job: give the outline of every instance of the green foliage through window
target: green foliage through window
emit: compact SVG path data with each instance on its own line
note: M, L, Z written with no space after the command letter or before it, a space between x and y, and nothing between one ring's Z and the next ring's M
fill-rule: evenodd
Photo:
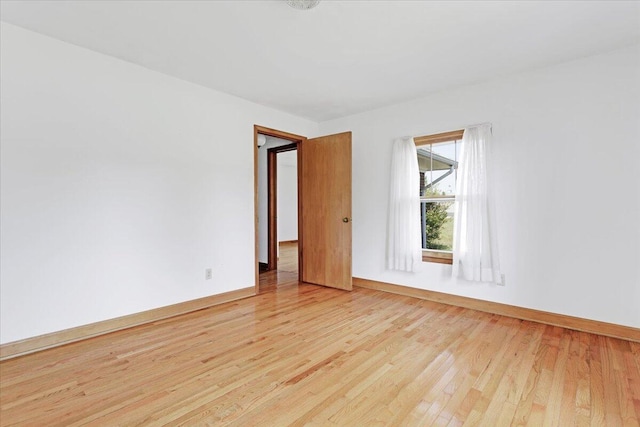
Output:
M445 244L437 242L441 236L445 224L447 220L447 209L450 203L437 203L433 202L431 203L425 203L425 215L426 241L423 247L427 249L444 250L451 250L451 247Z

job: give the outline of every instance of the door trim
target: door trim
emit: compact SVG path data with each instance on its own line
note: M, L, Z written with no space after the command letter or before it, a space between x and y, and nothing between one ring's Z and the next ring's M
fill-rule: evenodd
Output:
M258 134L261 134L291 141L292 143L299 144L308 138L303 136L274 129L254 124L254 136L253 140L254 160L254 227L255 231L254 236L254 243L255 249L254 254L255 260L254 264L255 274L255 283L254 285L256 294L259 293L259 246L258 223L258 138ZM298 173L298 192L300 192L300 177ZM298 227L300 230L300 216L298 222ZM300 202L298 202L298 210L300 210Z

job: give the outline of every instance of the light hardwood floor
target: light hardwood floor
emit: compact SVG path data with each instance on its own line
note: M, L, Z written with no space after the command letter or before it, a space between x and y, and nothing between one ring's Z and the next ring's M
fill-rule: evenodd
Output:
M297 283L297 274L286 261L286 253L279 270L261 275L261 295L0 363L0 425L5 426L233 425L238 426L331 425L343 426L404 425L425 425L638 426L640 413L640 344L361 288L349 292Z

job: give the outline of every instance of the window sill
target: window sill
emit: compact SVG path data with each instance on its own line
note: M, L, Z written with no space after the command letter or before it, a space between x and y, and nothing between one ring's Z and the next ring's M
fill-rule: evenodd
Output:
M422 255L422 262L431 262L436 263L447 264L451 265L453 262L453 256L451 252L443 251L423 250Z

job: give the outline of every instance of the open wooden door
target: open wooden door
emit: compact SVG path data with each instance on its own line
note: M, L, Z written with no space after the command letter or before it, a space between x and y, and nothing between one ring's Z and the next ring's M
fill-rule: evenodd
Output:
M346 290L352 290L352 266L351 181L352 166L351 145L351 132L310 139L302 142L298 151L299 177L299 242L300 248L299 255L300 281Z

